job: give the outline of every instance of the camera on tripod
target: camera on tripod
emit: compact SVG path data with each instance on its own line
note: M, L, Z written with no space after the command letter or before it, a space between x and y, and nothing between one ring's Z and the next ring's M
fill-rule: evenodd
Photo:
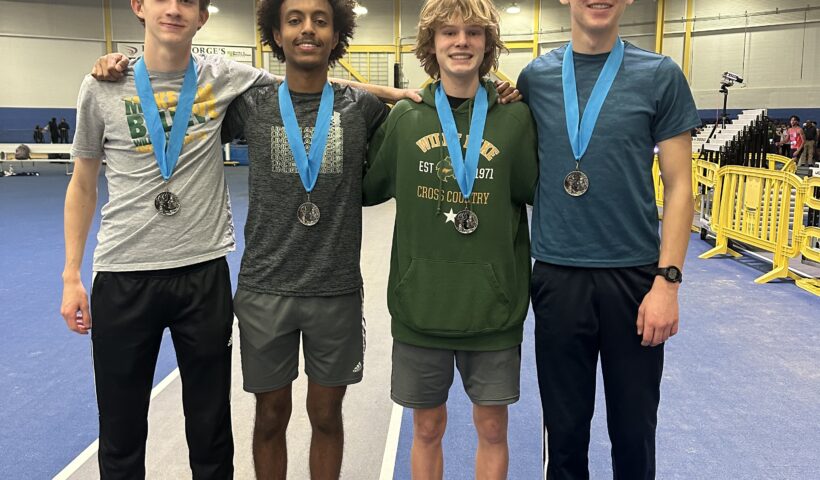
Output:
M742 84L744 80L740 75L728 71L723 73L720 92L725 93L728 88L732 86L736 83Z

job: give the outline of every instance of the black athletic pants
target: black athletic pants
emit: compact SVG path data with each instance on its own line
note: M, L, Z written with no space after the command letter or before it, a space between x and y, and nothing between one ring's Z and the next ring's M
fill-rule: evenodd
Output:
M92 286L92 338L94 369L100 428L99 465L101 479L145 479L145 451L148 428L147 417L153 377L163 332L166 327L171 331L182 382L182 397L190 464L193 479L227 479L233 476L233 444L230 413L231 339L233 317L231 289L228 267L224 258L180 268L145 272L98 272Z
M547 478L551 480L570 480L589 479L588 451L595 398L597 359L601 357L614 480L652 480L655 475L655 436L663 361L663 346L643 347L636 332L637 311L641 302L653 283L656 264L639 267L606 269L567 267L535 262L532 279L532 302L535 315L535 340L537 371L545 425L548 457Z

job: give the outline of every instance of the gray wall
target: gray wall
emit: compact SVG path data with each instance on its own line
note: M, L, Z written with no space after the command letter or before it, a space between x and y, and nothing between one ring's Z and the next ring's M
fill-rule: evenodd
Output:
M103 0L0 0L0 65L2 69L3 86L0 90L0 107L75 107L80 84L98 57L106 53ZM212 45L255 46L254 0L212 0L222 8L196 36L195 43ZM130 9L128 0L111 0L113 42L141 42L144 36L143 28Z
M820 40L820 0L695 0L695 17L692 49L691 84L700 108L717 107L721 100L717 92L721 73L727 70L744 75L746 82L733 88L730 97L730 107L760 107L779 108L820 106L820 63L817 59ZM78 86L96 58L105 52L102 0L0 0L0 64L3 68L3 87L0 91L0 107L70 107L74 105ZM221 9L194 39L196 44L254 46L254 0L213 0ZM393 0L359 0L370 9L359 21L355 45L393 44ZM635 0L622 19L622 35L641 48L655 49L655 0ZM566 42L569 37L569 9L555 0L542 0L540 51L545 52ZM683 37L686 0L666 0L664 53L683 64ZM142 28L131 13L127 0L112 0L113 41L140 42L143 36ZM518 0L522 12L518 15L502 14L502 29L505 41L532 39L533 0ZM401 0L401 35L403 45L413 45L421 0ZM501 58L500 70L513 79L532 58L530 51L514 51ZM408 86L419 86L427 78L412 53L401 56ZM391 80L394 55L386 55ZM495 2L506 8L507 0Z

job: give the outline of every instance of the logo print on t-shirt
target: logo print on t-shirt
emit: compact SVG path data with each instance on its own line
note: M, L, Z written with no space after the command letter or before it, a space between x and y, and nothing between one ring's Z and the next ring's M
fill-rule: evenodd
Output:
M193 126L205 124L219 116L216 107L216 97L214 96L212 84L206 84L198 88L184 141L184 145L196 140L202 140L208 135L202 131L191 131ZM148 131L139 97L135 96L123 98L125 109L125 115L131 138L136 150L141 153L153 153L153 146ZM179 98L177 91L159 91L154 94L163 128L166 133L166 140L168 139Z
M443 182L448 182L449 178L455 179L453 167L449 156L436 163L436 173L439 180Z
M324 155L320 170L320 174L343 174L344 137L340 113L334 111L330 126ZM271 126L271 172L276 173L282 173L298 175L294 159L288 143L286 132L283 126ZM310 152L314 127L300 128L306 151Z

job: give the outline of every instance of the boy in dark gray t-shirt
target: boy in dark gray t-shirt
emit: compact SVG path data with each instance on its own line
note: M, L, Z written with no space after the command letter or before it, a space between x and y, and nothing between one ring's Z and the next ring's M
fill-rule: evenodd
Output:
M344 86L328 84L327 68L344 55L355 24L352 3L345 0L266 0L259 5L258 18L263 40L286 65L286 83L249 90L231 106L224 127L225 141L243 132L248 141L250 161L250 193L245 247L234 304L239 321L244 389L257 395L254 435L254 464L258 479L285 476L287 452L284 438L291 409L291 384L298 374L300 340L304 341L305 371L308 377L307 410L313 429L309 466L313 478L338 478L342 462L343 434L341 407L347 385L362 381L365 335L362 307L362 279L360 270L362 175L368 140L387 116L387 107L373 95Z

